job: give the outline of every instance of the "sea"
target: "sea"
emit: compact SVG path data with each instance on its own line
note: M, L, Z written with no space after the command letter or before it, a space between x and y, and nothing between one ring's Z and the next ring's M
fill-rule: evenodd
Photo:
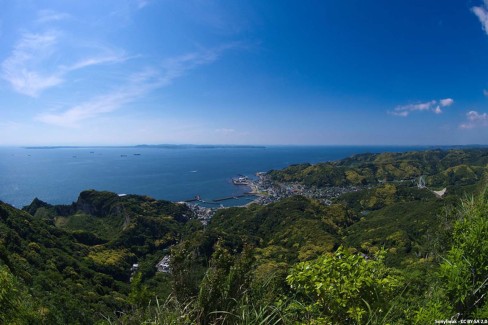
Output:
M408 147L392 146L194 146L136 146L134 147L48 147L34 148L0 147L0 200L19 208L31 203L34 198L53 204L69 204L75 201L81 191L89 189L110 191L120 194L138 194L171 201L184 201L194 199L197 195L204 201L210 202L216 199L238 196L247 192L250 188L233 184L232 179L240 176L255 177L256 173L279 169L298 163L314 163L338 160L360 153L398 152L427 149L428 147L412 146ZM218 202L225 206L239 206L248 203L253 197L242 197Z

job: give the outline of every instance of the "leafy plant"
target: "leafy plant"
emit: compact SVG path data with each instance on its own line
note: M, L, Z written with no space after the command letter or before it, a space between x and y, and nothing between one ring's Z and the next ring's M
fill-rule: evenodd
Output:
M462 318L466 318L471 315L474 309L483 306L487 301L486 296L488 288L488 192L486 189L481 195L476 198L467 199L463 201L459 211L460 217L454 224L453 237L453 244L440 268L440 275L444 282L447 295L450 299L456 311Z
M313 261L303 262L294 266L287 280L292 289L300 293L306 302L303 312L311 312L324 321L335 323L354 323L359 324L368 318L367 314L387 312L388 308L388 302L395 292L402 284L402 278L392 270L386 267L383 263L385 252L380 250L373 258L357 254L353 254L341 247L332 255L324 255Z

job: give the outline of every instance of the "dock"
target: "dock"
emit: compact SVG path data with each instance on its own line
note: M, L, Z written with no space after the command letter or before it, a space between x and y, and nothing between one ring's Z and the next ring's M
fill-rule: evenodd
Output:
M216 204L219 202L229 200L237 199L247 197L254 196L255 194L249 192L242 194L238 195L223 197L214 199L209 201L205 201L201 199L199 195L194 198L189 199L187 200L182 201L188 203L195 202L200 202L210 204Z
M213 202L218 202L227 200L243 198L244 197L254 196L254 194L252 193L246 193L239 195L231 196L220 198L214 199Z

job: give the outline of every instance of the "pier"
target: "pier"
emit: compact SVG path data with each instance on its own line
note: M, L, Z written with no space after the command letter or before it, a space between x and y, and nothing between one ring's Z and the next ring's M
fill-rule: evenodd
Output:
M187 203L196 202L200 202L210 204L217 204L218 202L246 197L254 196L254 194L249 192L243 194L232 196L223 197L214 199L209 201L205 201L201 199L199 195L198 195L194 198L182 201Z
M225 200L237 199L239 198L248 196L247 194L243 194L241 195L231 196L219 198L212 200L214 202L227 201Z
M247 197L260 196L254 191L249 192L245 192L242 194L235 195L217 198L208 201L202 200L201 196L197 195L193 198L182 201L188 203L199 202L207 204L219 204L219 202ZM231 182L235 185L245 185L249 187L253 188L254 183L248 177L240 174L238 178L233 178Z

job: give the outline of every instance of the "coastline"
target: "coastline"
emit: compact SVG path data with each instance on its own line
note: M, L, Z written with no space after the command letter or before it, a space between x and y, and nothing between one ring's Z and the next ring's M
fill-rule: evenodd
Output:
M171 201L179 201L191 198L197 194L207 198L215 198L229 196L236 192L231 183L223 183L229 180L229 175L255 175L256 171L278 170L293 164L306 162L315 163L342 159L355 154L370 152L395 152L413 150L413 147L405 146L386 147L382 146L371 147L365 146L268 146L264 149L246 148L219 147L182 150L173 150L162 148L149 148L129 147L67 147L51 150L31 150L20 147L0 147L0 160L2 165L16 167L0 169L0 179L2 183L0 190L0 200L20 208L31 203L35 197L51 204L71 204L82 190L91 189L151 196L156 199ZM248 204L247 201L230 200L225 206L236 206ZM264 194L249 187L248 191L259 198ZM254 185L258 181L253 177ZM60 178L65 181L59 183Z

